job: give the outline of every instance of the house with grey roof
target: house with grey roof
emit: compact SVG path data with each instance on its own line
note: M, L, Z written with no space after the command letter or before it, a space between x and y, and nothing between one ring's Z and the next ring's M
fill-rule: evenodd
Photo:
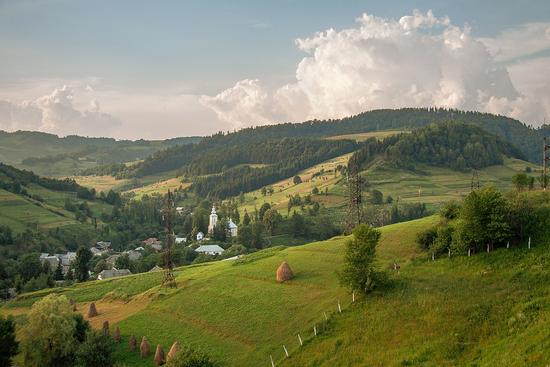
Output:
M195 251L202 254L213 255L221 255L224 251L224 249L217 245L202 245L198 247Z
M100 272L97 278L99 280L104 280L110 278L118 277L123 276L130 275L132 274L130 270L128 269L120 269L112 268L114 269L104 270Z

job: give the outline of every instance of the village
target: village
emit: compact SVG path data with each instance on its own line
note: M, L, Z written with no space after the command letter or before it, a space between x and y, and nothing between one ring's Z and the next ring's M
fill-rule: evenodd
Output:
M164 249L164 242L156 237L149 237L141 241L141 246L131 249L118 252L113 249L111 242L99 241L90 246L89 250L96 264L100 264L89 271L89 276L98 280L102 280L134 274L129 268L120 265L126 265L130 262L136 262L143 258L145 253L152 253L161 254ZM209 244L215 229L220 223L214 205L209 216L208 232L204 234L200 230L193 239L172 234L176 249L185 247L206 258L212 260L217 259L223 255L225 251L219 244ZM42 265L47 264L52 272L57 271L63 274L65 280L55 280L60 284L67 279L71 279L74 269L73 264L77 257L77 252L54 253L40 253L39 258ZM226 235L230 238L236 238L238 234L238 226L230 217L225 226ZM152 272L163 270L161 264L156 264L147 271ZM176 213L181 212L182 208L178 206ZM229 257L227 260L236 258L240 255Z

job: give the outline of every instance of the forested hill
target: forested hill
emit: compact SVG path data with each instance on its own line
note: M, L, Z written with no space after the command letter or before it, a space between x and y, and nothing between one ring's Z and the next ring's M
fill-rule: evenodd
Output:
M0 130L0 161L10 164L23 164L30 168L34 164L49 164L67 157L71 158L93 160L100 163L128 161L146 157L161 149L165 149L172 146L198 142L202 137L186 137L169 139L162 141L155 141L139 140L135 141L125 140L116 140L112 138L97 138L74 136L60 137L56 135L42 132L25 131L7 132Z
M408 134L402 134L389 137L381 141L370 139L363 144L362 148L355 153L350 160L350 164L354 165L363 166L377 157L382 156L387 160L401 166L414 167L414 163L424 163L435 166L444 166L455 170L478 169L493 165L503 164L503 156L525 159L523 152L508 142L495 135L488 133L476 125L459 122L446 122L444 123L434 123L420 129L415 130Z
M113 174L126 177L139 177L179 168L189 163L197 156L222 147L227 147L291 137L322 137L392 129L413 129L423 127L433 123L444 123L450 121L459 121L476 125L510 143L519 148L523 153L525 158L536 163L540 160L540 146L543 134L550 134L548 127L538 129L534 129L516 120L510 118L484 113L431 108L427 109L415 108L394 109L376 110L341 119L319 121L315 120L301 123L289 123L247 128L231 133L218 133L204 139L198 144L193 147L176 146L163 151L159 151L133 167L129 170L121 166L114 170Z
M46 189L60 191L75 193L78 198L94 200L96 193L94 189L89 189L79 185L73 179L56 179L39 176L30 171L20 170L12 166L0 163L0 188L15 194L29 195L25 187L31 184L35 184Z

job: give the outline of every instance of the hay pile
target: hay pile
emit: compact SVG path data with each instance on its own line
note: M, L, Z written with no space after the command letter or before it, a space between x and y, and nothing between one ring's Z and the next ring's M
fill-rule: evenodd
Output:
M154 360L156 366L160 366L165 363L164 351L161 345L159 344L156 349Z
M88 318L91 318L97 316L98 314L95 304L95 303L92 302L89 307L88 316Z
M178 353L180 349L180 345L176 340L176 343L175 341L170 349L166 359L167 362L174 358L177 353Z
M116 343L120 343L121 341L121 336L119 327L117 326L115 330L114 337L114 339Z
M283 261L276 271L276 278L277 282L284 282L292 279L294 275L290 267L286 261Z
M134 351L137 347L137 341L134 335L131 335L129 342L129 347L131 351Z
M105 320L103 324L103 333L105 336L109 336L110 334L109 325L109 321L107 320Z
M142 358L146 358L150 353L150 345L146 337L144 335L143 337L140 346L140 355Z

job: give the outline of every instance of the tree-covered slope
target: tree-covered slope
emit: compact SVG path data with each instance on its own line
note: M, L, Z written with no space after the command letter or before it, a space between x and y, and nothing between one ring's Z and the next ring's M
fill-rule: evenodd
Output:
M478 169L494 165L499 165L503 163L503 157L509 157L523 159L524 155L519 149L495 135L488 133L476 125L452 121L454 122L436 123L414 130L410 133L388 137L382 141L372 138L364 142L362 146L350 159L351 165L355 167L363 166L381 155L385 159L400 166L413 167L417 164L422 163L434 166L447 167L455 170Z
M543 136L548 134L548 128L534 129L516 120L510 118L484 113L442 109L405 108L394 110L376 110L341 119L308 121L301 123L288 123L247 128L231 133L218 133L204 139L192 149L185 147L176 147L156 153L131 169L124 172L113 172L127 176L140 176L152 174L181 167L189 163L194 157L217 149L291 137L323 137L386 130L402 129L407 130L423 127L433 123L445 123L451 121L457 121L476 125L519 148L526 158L531 161L536 162L540 161L540 146Z

